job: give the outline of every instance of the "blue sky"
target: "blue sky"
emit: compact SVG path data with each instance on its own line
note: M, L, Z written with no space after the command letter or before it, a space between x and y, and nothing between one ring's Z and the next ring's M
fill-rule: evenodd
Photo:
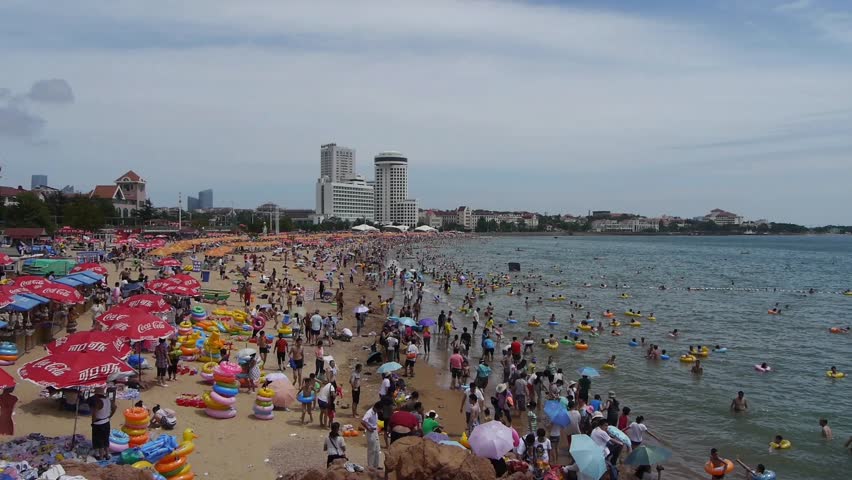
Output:
M269 200L291 208L313 207L320 144L334 142L356 148L358 171L370 177L372 155L387 149L401 150L411 158L410 191L425 207L448 208L463 204L484 208L582 213L590 209L696 216L718 206L747 216L811 224L852 223L849 182L852 171L852 5L844 1L815 0L597 1L319 1L315 2L198 0L130 2L80 1L60 6L54 2L11 0L0 3L0 160L4 185L28 184L31 173L48 173L53 186L72 184L83 189L112 180L130 167L145 177L156 204L176 204L177 193L214 188L216 204L252 207ZM46 97L31 87L40 80L63 91Z

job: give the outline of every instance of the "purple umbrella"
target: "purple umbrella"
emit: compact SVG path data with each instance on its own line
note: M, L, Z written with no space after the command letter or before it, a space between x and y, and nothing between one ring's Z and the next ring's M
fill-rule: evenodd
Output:
M419 325L425 327L430 327L435 325L436 323L434 319L430 318L424 318L418 321Z
M442 433L432 432L424 436L425 439L428 439L433 441L437 443L440 443L444 441L448 441L449 439L448 435Z
M499 459L513 448L514 444L512 430L498 421L490 421L474 428L469 438L470 447L474 454L481 457L493 459Z

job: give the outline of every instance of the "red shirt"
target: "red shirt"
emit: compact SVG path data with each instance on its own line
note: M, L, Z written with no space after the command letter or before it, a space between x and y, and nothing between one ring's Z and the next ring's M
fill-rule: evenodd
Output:
M280 352L283 353L287 351L288 345L287 340L283 338L276 340L276 352Z
M511 350L514 355L520 355L521 353L522 347L520 342L518 341L513 341L511 344Z
M622 431L626 430L629 424L629 419L627 415L622 414L619 418L617 424L617 428Z
M391 428L398 426L405 427L411 430L416 429L419 422L417 417L410 412L402 411L397 411L392 414L390 418L390 422Z
M450 356L449 361L450 367L453 369L461 369L463 365L464 358L460 354L454 353L454 354Z

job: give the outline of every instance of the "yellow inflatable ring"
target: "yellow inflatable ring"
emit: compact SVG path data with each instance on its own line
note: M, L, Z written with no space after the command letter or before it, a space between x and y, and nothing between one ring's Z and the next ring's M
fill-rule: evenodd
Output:
M257 396L267 398L273 398L275 394L274 390L273 390L269 388L262 388L258 390Z
M839 372L839 371L835 373L830 371L826 371L826 376L830 378L843 378L847 375L843 372Z
M785 439L780 442L781 443L770 442L768 445L774 449L789 449L791 446L791 442Z
M137 469L141 469L150 468L154 466L149 462L144 460L140 460L132 464L132 467Z
M692 355L684 355L680 356L680 361L686 363L692 363L696 361L696 357Z

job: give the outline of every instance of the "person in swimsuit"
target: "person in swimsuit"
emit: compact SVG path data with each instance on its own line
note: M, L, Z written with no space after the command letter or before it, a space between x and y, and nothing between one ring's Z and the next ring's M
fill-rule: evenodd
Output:
M262 362L260 368L261 369L265 368L265 364L269 350L269 343L264 331L260 330L257 337L257 343L258 349Z
M293 368L293 385L301 384L302 380L302 372L304 361L304 354L301 337L298 337L295 343L290 350L291 367Z
M736 398L733 399L731 404L730 409L735 412L746 412L749 408L747 400L744 397L744 391L739 391Z

